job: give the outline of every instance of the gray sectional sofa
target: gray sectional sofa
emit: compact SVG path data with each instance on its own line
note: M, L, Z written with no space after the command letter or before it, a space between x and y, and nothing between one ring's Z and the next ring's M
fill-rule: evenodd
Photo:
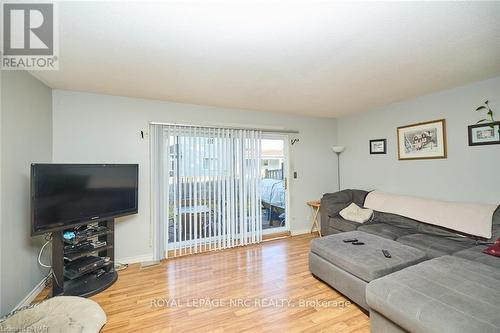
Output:
M344 220L338 213L353 202L362 207L368 192L359 190L345 190L335 193L325 194L321 201L321 230L324 237L312 240L309 258L310 270L314 275L344 294L370 313L371 327L372 332L500 332L500 259L483 253L484 243L494 242L500 235L500 206L494 213L493 220L492 237L488 240L475 239L454 231L423 223L398 215L376 212L370 221L362 224ZM366 245L356 246L342 241L347 238L361 239ZM393 258L387 259L381 254L381 249L389 249Z

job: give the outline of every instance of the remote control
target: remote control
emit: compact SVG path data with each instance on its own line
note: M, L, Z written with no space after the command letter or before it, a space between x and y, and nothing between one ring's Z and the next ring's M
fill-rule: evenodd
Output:
M382 252L386 258L390 258L392 257L389 251L384 249L383 248Z
M352 242L351 244L356 245L363 245L366 243L357 241L356 242Z
M349 243L356 242L359 240L355 239L346 239L342 241L345 243Z

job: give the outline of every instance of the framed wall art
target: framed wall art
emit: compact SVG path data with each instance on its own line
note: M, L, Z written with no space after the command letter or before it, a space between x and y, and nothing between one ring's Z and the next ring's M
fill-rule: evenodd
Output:
M398 150L398 160L404 160L427 159L439 159L447 157L446 128L446 121L443 119L402 126L397 128Z
M385 139L373 139L375 140L370 140L369 143L370 154L386 154L387 150L387 140Z
M468 136L469 146L488 145L496 144L500 144L500 122L491 122L493 123L488 123L473 125L468 126Z

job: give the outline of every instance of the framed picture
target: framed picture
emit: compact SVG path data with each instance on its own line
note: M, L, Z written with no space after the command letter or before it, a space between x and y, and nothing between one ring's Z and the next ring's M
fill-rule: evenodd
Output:
M438 159L447 157L446 134L446 123L444 119L403 126L397 128L398 148L398 159L401 160L426 159Z
M500 144L500 122L494 122L490 123L472 125L468 126L468 134L469 146L486 145L496 144Z
M375 139L369 141L370 150L370 154L386 154L386 139Z

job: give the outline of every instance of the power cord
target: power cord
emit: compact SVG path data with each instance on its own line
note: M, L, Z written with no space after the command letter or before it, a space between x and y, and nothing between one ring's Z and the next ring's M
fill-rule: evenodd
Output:
M38 261L39 265L45 268L52 268L52 266L51 265L47 265L43 263L42 264L41 258L44 248L51 242L51 238L47 240L46 240L45 244L42 247L39 252L38 257Z
M128 264L116 263L115 266L115 270L117 271L126 270L124 269L128 268L129 265Z
M45 248L52 240L52 234L48 233L43 236L46 241L41 248L38 255L38 261L39 265L45 268L49 268L50 269L45 279L45 287L50 287L53 281L55 282L57 286L61 287L61 286L53 270L51 265L47 265L45 264L41 261L41 257Z

